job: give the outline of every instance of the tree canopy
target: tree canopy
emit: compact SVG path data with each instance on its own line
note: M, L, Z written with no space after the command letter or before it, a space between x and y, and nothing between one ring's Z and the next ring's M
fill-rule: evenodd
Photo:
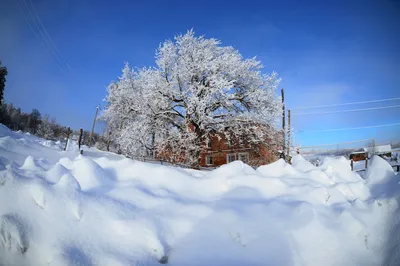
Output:
M245 138L247 143L254 143L274 138L276 132L275 127L281 108L279 99L276 95L276 89L280 80L275 72L268 74L262 74L263 65L256 58L244 59L238 51L231 47L222 46L220 41L212 38L196 37L191 29L186 34L176 36L174 40L168 40L161 44L156 53L156 67L133 70L127 63L123 69L122 75L108 86L107 105L102 116L107 122L106 131L112 131L114 139L125 153L142 156L164 152L186 158L187 163L196 163L201 150L207 144L211 132L226 133L226 137Z

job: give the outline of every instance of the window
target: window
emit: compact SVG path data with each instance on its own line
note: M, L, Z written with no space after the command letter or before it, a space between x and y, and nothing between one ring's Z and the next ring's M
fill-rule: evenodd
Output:
M226 145L230 147L233 146L233 141L232 137L228 138L226 141Z
M227 163L228 163L232 162L236 160L236 154L228 154L227 157Z
M207 147L209 148L213 147L211 145L211 141L210 139L207 143Z
M233 140L231 137L228 141L228 145L231 146L233 146Z
M206 165L213 165L213 157L211 155L207 155L206 158Z
M238 160L242 161L244 163L248 163L249 161L249 157L248 153L239 153L238 156Z

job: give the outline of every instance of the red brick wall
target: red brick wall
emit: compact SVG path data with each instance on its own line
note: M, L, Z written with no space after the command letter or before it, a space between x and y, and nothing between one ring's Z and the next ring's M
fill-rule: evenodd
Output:
M277 160L277 156L276 152L270 149L265 145L268 141L267 139L263 145L263 143L256 145L241 145L238 140L232 140L231 144L230 146L227 140L222 133L218 135L214 135L210 137L211 148L206 148L201 152L199 161L200 167L216 167L227 163L227 154L236 154L236 158L238 161L238 153L248 153L248 164L252 166L258 166L267 164ZM172 163L185 163L186 159L184 155L178 156L167 150L159 154L158 153L156 158L166 160ZM206 156L212 155L213 159L213 165L206 165Z
M220 140L216 135L211 138L211 148L208 148L201 153L200 162L200 167L214 167L222 165L227 163L227 154L236 154L236 159L238 159L238 153L248 153L249 165L254 166L258 166L270 163L277 159L274 151L270 151L265 145L261 144L249 146L250 145L240 145L234 141L231 147L223 136ZM210 156L210 154L213 158L213 165L206 165L206 156Z

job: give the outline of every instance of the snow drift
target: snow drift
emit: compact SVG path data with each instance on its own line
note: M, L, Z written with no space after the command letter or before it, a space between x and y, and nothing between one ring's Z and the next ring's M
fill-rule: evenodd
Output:
M349 163L345 158L326 158L319 167L314 167L300 156L295 156L292 166L281 160L256 170L238 161L223 166L213 171L199 171L132 161L121 156L87 148L82 156L69 144L70 150L63 152L58 144L21 133L12 132L0 125L0 265L158 265L164 262L173 265L399 265L399 178L385 161L375 156L364 179L350 170Z

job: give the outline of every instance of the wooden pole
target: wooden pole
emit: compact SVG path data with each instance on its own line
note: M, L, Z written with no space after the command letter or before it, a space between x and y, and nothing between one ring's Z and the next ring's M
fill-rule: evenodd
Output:
M109 151L110 142L111 132L109 132L107 140L107 151Z
M375 155L375 148L376 142L375 144L375 139L373 139L373 155Z
M80 154L83 154L83 150L80 149L83 135L83 130L84 129L80 128L80 134L78 144Z
M92 128L92 129L89 141L89 148L91 147L92 139L94 131L94 129L96 121L99 108L100 107L96 107L96 112L93 123Z
M368 166L368 156L365 160L365 167L367 170Z
M70 127L68 127L67 130L67 134L66 143L64 149L65 152L68 144L68 143L70 132Z
M281 89L282 106L282 127L283 141L282 154L284 154L285 146L285 112L284 95L284 88Z
M352 172L354 168L353 165L353 159L351 159L351 170Z
M84 129L80 128L80 133L78 143L79 150L81 146L81 144L83 134L83 130Z
M290 128L291 119L290 110L288 110L288 134L287 139L288 137L287 146L287 158L289 158L290 154L290 143L291 127Z

